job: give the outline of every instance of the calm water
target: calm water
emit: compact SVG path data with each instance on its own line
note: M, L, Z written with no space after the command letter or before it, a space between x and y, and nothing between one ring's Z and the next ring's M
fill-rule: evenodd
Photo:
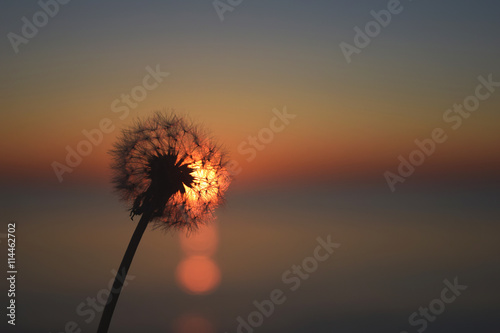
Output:
M254 332L414 332L424 324L411 326L408 321L409 315L441 297L445 279L452 281L456 276L460 284L468 287L432 321L428 321L427 332L494 332L497 318L500 270L499 220L499 193L484 188L448 190L428 189L409 189L393 195L384 187L325 187L283 188L246 192L234 191L229 195L227 205L219 210L217 224L219 241L214 260L221 273L221 283L211 294L203 296L187 294L176 281L175 270L182 258L177 235L149 229L142 240L130 271L131 279L123 291L112 322L111 332L237 332L239 316L258 324ZM95 332L101 314L85 304L105 289L119 263L135 226L130 220L125 208L108 189L87 188L77 191L70 187L48 190L39 187L5 191L3 220L17 219L18 293L17 332L63 332L67 322L74 321L83 332ZM314 254L319 238L329 237L341 246L323 262L308 261L310 273L299 275L290 271L284 281L283 274ZM254 300L265 305L276 288L283 293L269 317L257 315Z

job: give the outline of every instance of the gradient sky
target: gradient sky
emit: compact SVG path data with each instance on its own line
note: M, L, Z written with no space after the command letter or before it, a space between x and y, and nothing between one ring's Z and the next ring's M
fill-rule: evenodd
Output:
M433 128L443 126L442 116L444 111L473 92L479 75L500 76L500 47L495 37L500 25L495 14L499 4L491 0L467 4L450 1L402 3L405 8L350 64L346 63L339 46L342 41L353 43L354 26L362 26L371 19L369 12L386 8L385 1L317 1L312 3L303 1L244 2L220 21L210 1L141 1L74 1L61 7L58 14L15 54L6 37L1 52L3 120L1 134L5 152L2 172L7 178L57 180L50 165L65 158L65 145L73 147L83 138L82 130L95 128L102 118L111 118L116 127L68 178L107 181L107 152L119 130L132 122L134 118L162 108L173 108L202 122L229 148L235 160L246 166L245 157L236 151L239 144L269 124L272 109L287 107L289 112L298 116L252 163L241 176L241 182L253 183L259 178L288 180L298 174L316 179L370 179L380 181L383 171L397 167L397 156L414 150L414 139L428 137ZM431 157L419 171L419 175L436 174L445 178L450 171L473 178L481 170L493 175L499 166L498 155L490 153L498 148L499 98L494 95L440 148L444 152ZM171 75L122 121L110 110L112 102L141 82L146 72L144 67L157 65ZM39 9L37 3L5 3L2 15L2 31L20 33L21 17L33 15Z
M30 19L40 8L36 1L2 1L0 23L3 38L0 53L2 120L0 124L2 221L19 221L19 259L23 264L19 300L30 319L20 318L20 332L58 332L75 314L75 306L109 281L133 230L125 207L111 191L108 153L121 129L156 110L173 109L206 126L242 168L230 188L227 205L218 211L213 259L222 276L214 293L204 297L188 295L176 281L176 269L185 256L176 235L147 231L130 272L138 278L121 297L113 326L116 331L135 332L144 329L182 333L183 322L207 324L218 332L235 332L237 316L251 312L253 299L262 299L280 284L281 273L311 253L317 237L332 234L345 250L321 267L316 274L259 332L399 332L408 326L407 316L440 293L443 279L458 276L471 285L470 291L436 322L432 332L485 332L497 325L499 264L498 256L500 159L500 88L454 131L443 120L444 112L475 92L480 75L500 81L499 1L401 0L404 9L348 64L338 44L353 43L355 26L364 27L372 18L369 11L386 9L388 1L296 1L244 1L221 21L211 1L118 1L74 0L60 7L58 12L16 55L6 35L20 32L24 15ZM399 155L406 156L415 149L414 139L426 139L440 126L449 137L393 195L383 176L386 170L396 172ZM74 149L85 137L81 130L93 130L107 117L115 127L71 173L65 173L61 184L52 169L53 161L65 163L67 145ZM148 66L170 73L124 120L113 110L112 103L144 81ZM296 117L251 161L237 148L269 125L276 113L285 109ZM83 332L96 331L95 320Z

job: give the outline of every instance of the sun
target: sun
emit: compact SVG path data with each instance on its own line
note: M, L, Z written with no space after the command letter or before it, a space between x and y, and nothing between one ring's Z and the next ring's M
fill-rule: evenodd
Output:
M216 199L219 192L220 183L224 181L218 174L216 169L210 165L203 166L201 160L188 165L193 171L191 174L194 178L194 179L190 187L184 185L186 191L185 196L192 204L200 201L210 201Z

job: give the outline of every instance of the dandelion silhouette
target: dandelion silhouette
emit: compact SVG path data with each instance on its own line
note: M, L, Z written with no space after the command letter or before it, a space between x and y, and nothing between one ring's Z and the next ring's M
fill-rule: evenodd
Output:
M131 205L130 214L133 219L137 214L141 216L122 261L106 304L97 333L103 333L108 331L111 319L127 273L138 245L148 224L169 230L173 228L179 229L192 230L214 218L214 209L223 202L224 194L228 187L231 179L226 167L226 158L220 147L215 143L199 128L184 118L171 114L158 112L145 121L139 121L131 128L123 131L122 135L111 152L113 159L112 168L114 172L113 184L123 199Z

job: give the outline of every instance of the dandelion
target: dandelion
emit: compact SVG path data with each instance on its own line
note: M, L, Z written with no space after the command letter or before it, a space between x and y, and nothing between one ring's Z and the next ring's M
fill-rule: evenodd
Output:
M130 218L140 215L140 219L121 263L99 325L98 333L107 332L123 283L140 240L148 224L153 224L155 228L192 230L213 219L215 208L223 202L224 195L230 183L230 176L226 168L226 157L219 146L215 143L199 128L184 118L175 115L157 112L149 119L137 122L132 128L123 131L122 135L111 152L113 159L112 168L114 172L113 182L122 199L130 204Z

